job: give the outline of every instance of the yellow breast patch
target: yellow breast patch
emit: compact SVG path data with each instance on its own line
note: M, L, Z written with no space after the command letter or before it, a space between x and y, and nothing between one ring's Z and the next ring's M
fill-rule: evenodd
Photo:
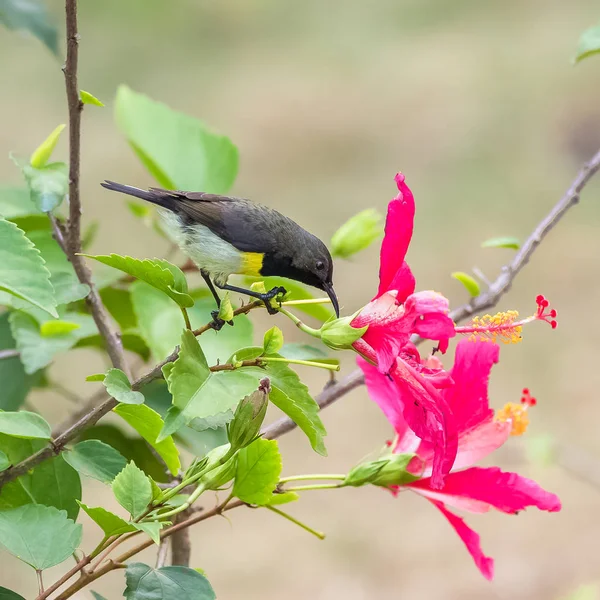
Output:
M260 271L262 267L263 263L264 254L261 253L245 252L242 255L241 274L253 276L260 276Z

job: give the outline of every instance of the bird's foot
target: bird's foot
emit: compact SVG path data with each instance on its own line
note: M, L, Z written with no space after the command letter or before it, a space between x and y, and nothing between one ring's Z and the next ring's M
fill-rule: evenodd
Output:
M220 331L226 323L233 327L234 323L233 320L226 321L219 317L219 310L211 311L211 315L213 320L211 324L210 323L211 327L216 331Z
M269 314L273 315L278 313L278 309L272 305L272 299L278 296L284 296L287 292L284 287L278 286L273 288L269 291L263 294L261 294L260 298L264 303L267 310ZM279 305L281 306L281 301L279 301Z

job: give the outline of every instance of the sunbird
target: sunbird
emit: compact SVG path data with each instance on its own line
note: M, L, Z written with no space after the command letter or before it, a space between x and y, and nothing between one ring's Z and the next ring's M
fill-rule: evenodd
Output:
M109 181L100 184L107 189L130 195L155 204L169 234L185 254L195 263L219 307L220 298L215 286L221 289L244 294L262 300L271 315L277 312L270 300L287 291L280 285L264 293L227 284L230 275L235 274L254 276L279 276L289 278L323 290L328 295L339 318L339 304L333 285L333 260L325 244L318 238L278 211L243 198L231 197L201 192L171 191L158 188L142 189ZM214 311L213 318L218 326L222 325Z

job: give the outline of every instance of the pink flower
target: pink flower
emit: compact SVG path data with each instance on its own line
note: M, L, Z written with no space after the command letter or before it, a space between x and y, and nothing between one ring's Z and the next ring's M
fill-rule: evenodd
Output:
M536 404L525 389L521 404L508 404L495 416L488 402L488 381L492 366L498 361L499 348L495 343L463 340L457 346L454 366L449 374L454 384L443 386L445 379L442 369L430 359L424 363L419 359L415 349L411 350L413 361L420 366L412 368L426 381L431 382L438 378L438 393L449 411L453 414L457 432L458 448L456 459L441 491L432 478L436 456L435 445L417 436L405 418L406 404L410 399L397 385L365 360L359 359L371 397L378 403L396 431L393 449L394 453L412 453L416 455L409 464L408 470L421 478L395 489L408 489L423 496L435 505L451 524L467 548L481 572L490 581L493 576L493 560L483 554L478 534L467 526L463 519L450 511L448 507L464 510L474 513L483 513L493 508L508 514L514 514L530 506L552 512L561 510L561 503L557 496L544 490L536 483L515 473L505 472L496 467L483 468L472 465L504 444L510 435L522 433L527 425L526 406Z

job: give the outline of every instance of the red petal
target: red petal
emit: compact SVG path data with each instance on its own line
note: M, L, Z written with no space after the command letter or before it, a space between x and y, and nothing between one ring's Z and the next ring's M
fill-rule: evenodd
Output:
M406 253L412 237L415 211L414 197L411 191L404 182L404 176L399 173L396 177L399 193L388 205L388 209L385 228L385 234L380 253L380 282L378 295L392 289L391 285L398 272L402 269Z
M481 549L480 540L480 536L466 524L464 520L453 513L447 510L443 503L435 501L431 502L437 507L450 523L465 545L483 576L489 581L493 580L494 562L492 558L486 556Z
M445 398L454 415L459 433L467 431L492 418L494 413L489 407L488 394L488 385L491 368L499 360L499 345L489 342L462 340L457 345L454 364L450 374L456 384L445 392Z
M502 512L513 514L532 506L552 513L561 510L561 500L554 494L546 491L533 481L515 473L505 472L496 467L487 468L473 467L463 471L453 472L446 479L445 487L439 494L444 496L444 503L453 504L453 498L467 498L486 503ZM434 488L430 480L426 478L410 484L411 488L421 489Z
M403 261L400 267L394 276L389 286L389 289L397 291L397 302L401 304L414 292L416 283L415 278L411 270L406 261ZM378 295L386 290L381 290L381 285Z

